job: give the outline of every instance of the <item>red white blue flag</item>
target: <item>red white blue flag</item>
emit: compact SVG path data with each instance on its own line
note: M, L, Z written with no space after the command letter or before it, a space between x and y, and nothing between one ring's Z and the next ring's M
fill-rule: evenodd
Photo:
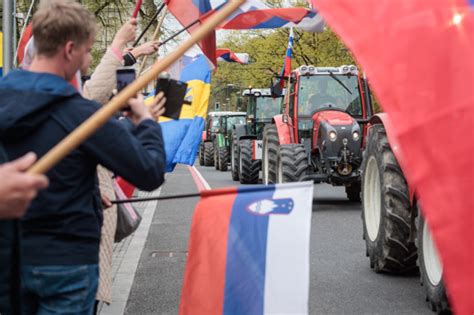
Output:
M338 33L352 51L366 72L372 87L394 128L389 135L396 141L402 157L399 161L408 180L422 201L423 211L440 254L443 266L443 277L452 306L456 314L474 314L474 232L474 201L472 190L474 183L474 144L473 137L474 105L474 0L312 0L314 4L334 31Z
M324 28L325 24L320 15L314 10L296 7L286 8L270 8L261 2L256 0L247 0L244 4L222 23L219 28L224 29L265 29L297 27L307 31L316 32L321 32ZM173 14L184 28L196 21L202 21L221 8L229 0L165 0L168 10ZM215 31L198 44L203 52L214 65L217 57L215 55L216 48ZM198 22L187 30L192 34L199 26Z
M281 72L280 87L282 90L284 86L284 78L289 76L291 72L291 63L293 54L294 36L293 28L290 29L290 30L287 49L284 64Z
M305 182L270 186L253 186L205 191L201 193L202 199L197 205L193 219L180 306L180 315L245 314L306 314L308 310L309 278L309 247L313 194L313 182Z
M216 56L218 61L222 60L222 61L238 63L243 64L247 64L249 60L249 55L244 53L235 53L229 49L225 48L220 48L216 50Z

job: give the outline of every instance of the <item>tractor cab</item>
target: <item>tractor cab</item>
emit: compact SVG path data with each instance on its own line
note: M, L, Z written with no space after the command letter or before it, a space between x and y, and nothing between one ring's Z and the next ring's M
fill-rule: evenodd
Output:
M327 67L301 66L292 72L289 87L289 97L287 101L286 112L293 123L291 126L294 139L300 143L310 140L312 145L312 149L316 149L321 125L327 123L334 126L346 126L354 122L358 125L364 123L372 115L370 99L365 80L360 75L355 65L347 66ZM361 138L361 131L356 128L353 135L347 135L348 141Z
M283 102L283 97L272 97L270 89L254 89L250 88L243 91L242 95L248 98L247 115L247 132L250 134L256 135L260 140L263 132L264 125L272 122L273 117L281 113Z

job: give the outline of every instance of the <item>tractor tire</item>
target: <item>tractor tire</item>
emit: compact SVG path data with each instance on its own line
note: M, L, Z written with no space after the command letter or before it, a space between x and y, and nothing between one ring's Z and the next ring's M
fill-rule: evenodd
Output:
M240 151L239 158L239 179L241 184L257 184L259 177L259 171L260 169L258 160L252 160L252 140L243 140L239 142Z
M204 145L205 144L201 143L199 149L199 164L200 166L204 166L205 165L204 152Z
M218 148L218 170L223 171L227 171L228 166L229 154L227 148L223 147L224 148Z
M308 158L304 146L300 144L290 144L288 145L281 145L278 152L277 157L277 183L281 183L296 182L304 181L306 177L308 168Z
M416 261L418 256L414 240L411 236L414 214L409 197L409 189L402 171L390 147L384 127L380 125L374 125L369 131L367 138L367 146L364 152L362 168L363 172L362 183L362 201L363 209L362 214L363 230L367 253L370 258L370 265L376 273L381 272L400 274L409 274L417 271Z
M350 185L345 187L346 194L349 201L356 202L360 202L361 200L361 183L359 182L355 182Z
M237 136L234 134L232 134L232 140L230 149L231 155L230 160L231 158L231 170L232 178L235 182L239 180L239 170L240 166L239 165L239 148Z
M440 262L438 254L430 232L426 222L420 212L419 213L417 236L418 258L418 264L420 272L420 283L425 288L426 300L428 303L431 310L439 314L451 314L451 311L444 283L442 276L443 272L443 268Z
M262 176L263 184L268 184L276 182L277 172L277 154L279 145L279 141L277 129L275 124L270 124L265 126L263 134L263 142L262 159Z
M207 166L213 166L214 162L214 147L212 142L205 142L204 145L204 158L205 162L204 165Z
M216 139L213 143L214 162L213 164L215 168L215 170L218 170L219 158L218 152L219 148Z

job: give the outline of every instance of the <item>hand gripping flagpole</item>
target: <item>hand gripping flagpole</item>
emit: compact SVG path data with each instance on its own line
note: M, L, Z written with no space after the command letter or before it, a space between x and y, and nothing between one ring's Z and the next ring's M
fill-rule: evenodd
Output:
M91 116L59 143L49 151L26 172L32 174L44 174L53 167L69 153L76 148L102 126L118 111L125 106L126 103L130 98L135 97L138 92L149 84L153 80L157 78L160 73L170 66L177 60L196 43L202 39L212 31L237 9L246 0L232 0L221 9L208 18L203 25L192 34L192 36L171 53L161 60L157 61L150 70L137 79L123 90L107 104L99 109L95 114Z

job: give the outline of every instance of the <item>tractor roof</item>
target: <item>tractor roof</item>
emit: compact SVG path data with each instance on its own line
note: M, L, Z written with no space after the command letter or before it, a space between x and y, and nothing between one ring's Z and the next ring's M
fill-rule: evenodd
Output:
M221 112L210 112L209 111L208 116L240 116L244 115L245 117L246 113L244 112L235 112L227 111L223 111Z
M262 96L271 96L271 90L268 88L249 88L251 89L247 89L243 90L242 95L244 96L248 96L252 95L257 97Z
M344 65L337 67L316 67L312 65L303 65L292 71L295 73L301 75L329 75L330 73L337 74L349 74L358 75L358 70L356 66L354 65Z

